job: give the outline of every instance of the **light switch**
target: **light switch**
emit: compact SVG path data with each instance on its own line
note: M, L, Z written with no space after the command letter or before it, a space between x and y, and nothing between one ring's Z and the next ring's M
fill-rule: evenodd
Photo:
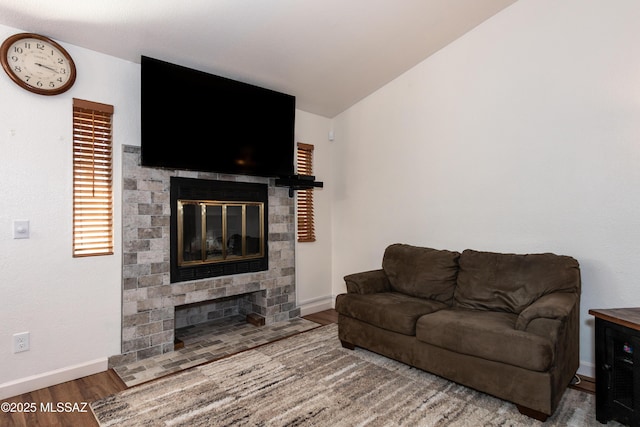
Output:
M14 239L27 239L30 237L29 226L29 220L15 220L13 223L13 233Z

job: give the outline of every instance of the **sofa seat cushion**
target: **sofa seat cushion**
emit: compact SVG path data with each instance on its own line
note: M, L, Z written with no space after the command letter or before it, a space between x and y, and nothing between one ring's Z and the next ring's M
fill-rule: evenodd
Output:
M539 372L547 371L554 364L554 348L551 342L543 337L515 329L517 315L505 312L495 312L452 308L443 310L423 316L418 320L416 328L416 337L420 341L459 353L508 364Z
M420 298L434 299L451 305L453 298L458 270L458 263L459 253L445 250L440 250L403 244L391 244L385 251L383 258L382 267L390 283L391 290Z
M444 303L433 300L422 299L395 292L385 292L370 294L340 294L336 300L336 310L340 314L354 318L380 328L406 335L414 336L416 332L416 322L421 316L448 307Z

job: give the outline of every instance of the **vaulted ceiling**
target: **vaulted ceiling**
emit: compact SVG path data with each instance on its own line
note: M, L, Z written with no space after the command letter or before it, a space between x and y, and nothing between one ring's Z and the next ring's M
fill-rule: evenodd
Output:
M331 118L349 107L516 1L512 0L160 0L118 0L96 1L60 0L48 2L40 0L0 0L0 24L49 36L53 39L134 62L144 55L295 95L300 109ZM82 64L77 64L79 74Z

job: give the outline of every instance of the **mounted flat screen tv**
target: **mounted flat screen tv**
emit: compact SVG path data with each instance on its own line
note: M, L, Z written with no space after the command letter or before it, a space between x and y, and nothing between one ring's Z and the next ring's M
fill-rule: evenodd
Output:
M148 57L141 56L141 166L202 171L272 177L294 175L294 143L295 97L290 95L210 74Z

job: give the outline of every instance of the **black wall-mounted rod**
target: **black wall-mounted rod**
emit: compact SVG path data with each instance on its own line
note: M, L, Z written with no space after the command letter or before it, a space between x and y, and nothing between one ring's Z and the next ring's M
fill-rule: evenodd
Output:
M280 177L275 180L275 185L281 187L289 187L289 197L293 197L294 191L299 190L303 190L315 188L323 188L323 182L315 181L315 176L305 175L294 175L292 176Z

